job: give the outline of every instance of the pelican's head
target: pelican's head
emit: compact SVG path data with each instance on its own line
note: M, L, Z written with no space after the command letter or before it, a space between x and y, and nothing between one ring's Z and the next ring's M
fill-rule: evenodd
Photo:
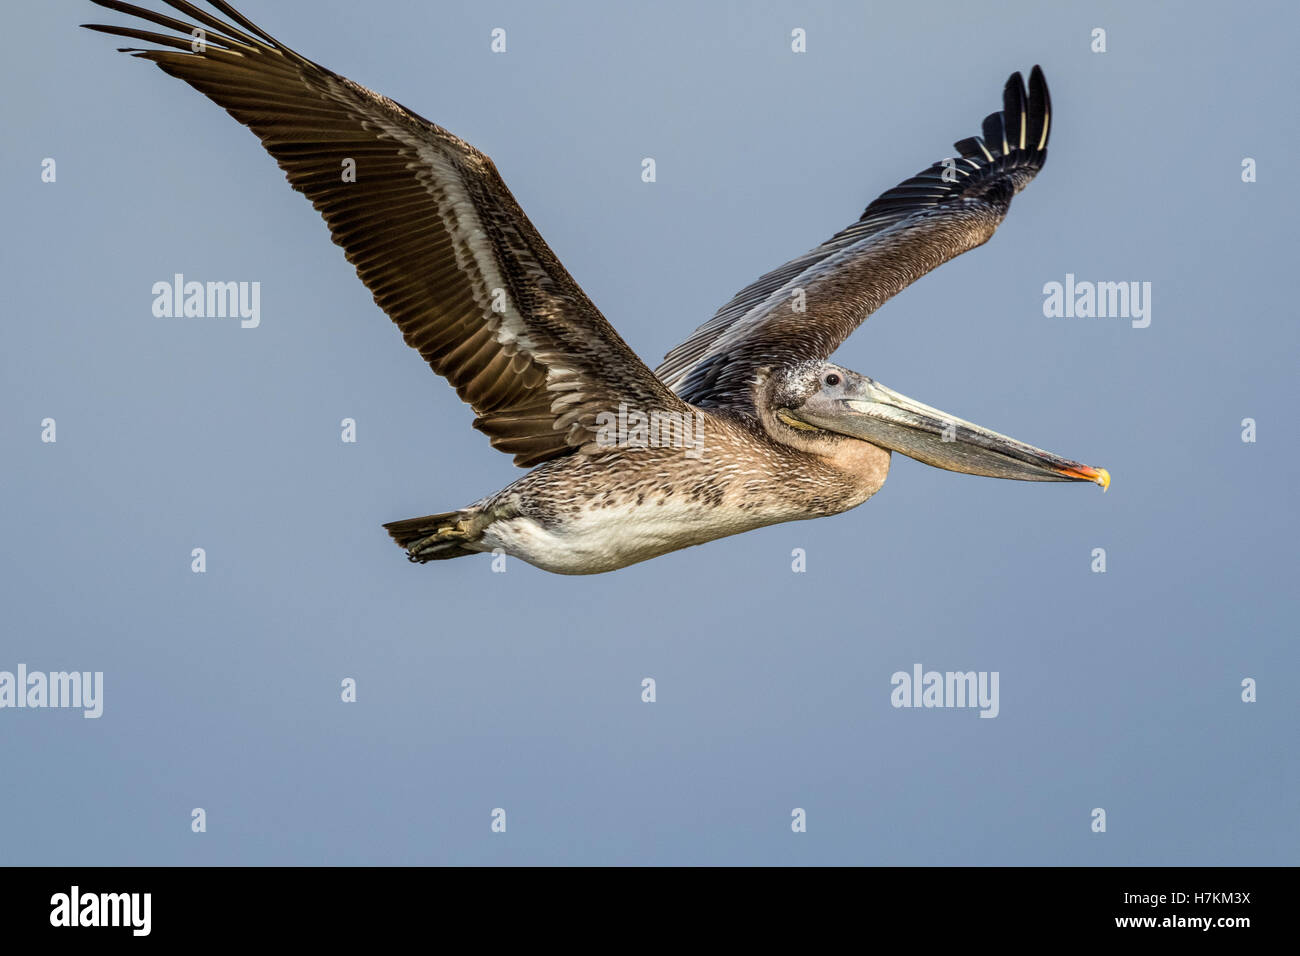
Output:
M775 419L815 444L819 436L832 441L841 436L864 441L946 470L983 476L1036 481L1091 481L1108 488L1110 473L1058 456L965 421L905 397L860 374L827 362L807 362L774 373L768 394L769 412Z

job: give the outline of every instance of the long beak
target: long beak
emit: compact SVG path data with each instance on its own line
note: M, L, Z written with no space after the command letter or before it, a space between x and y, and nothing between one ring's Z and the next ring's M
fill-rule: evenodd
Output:
M1092 481L1107 489L1111 480L1108 471L1069 460L931 408L866 378L837 403L837 410L825 412L826 421L818 421L819 414L800 408L798 415L814 425L876 444L936 467L967 474L1032 481Z

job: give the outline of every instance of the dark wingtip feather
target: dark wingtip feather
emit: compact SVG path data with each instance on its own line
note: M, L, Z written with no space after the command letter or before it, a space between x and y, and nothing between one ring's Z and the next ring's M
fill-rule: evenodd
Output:
M1031 149L1042 150L1046 148L1050 132L1050 117L1051 111L1050 96L1041 66L1035 65L1031 71L1029 81L1029 140L1028 144Z
M1022 74L1018 71L1010 76L1004 88L1004 98L1003 119L1006 129L1008 143L1013 150L1027 145L1025 141L1025 104L1026 96Z
M962 157L975 159L981 162L991 160L992 155L979 137L968 137L954 143L954 147Z
M982 126L983 140L996 152L1005 153L1007 149L1005 131L1001 112L989 114L984 120Z
M122 37L156 43L162 46L188 53L193 53L192 39L188 37L182 38L128 27L94 24L81 24L84 28L114 36ZM220 49L228 49L237 44L221 36L218 41L209 38L209 42ZM117 52L139 52L139 48L117 48Z

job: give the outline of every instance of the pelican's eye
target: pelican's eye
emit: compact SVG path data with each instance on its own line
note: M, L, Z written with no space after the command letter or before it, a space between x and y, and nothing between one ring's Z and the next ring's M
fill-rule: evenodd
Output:
M840 384L841 379L839 375L835 373L829 373L824 376L823 381L826 386L833 387Z

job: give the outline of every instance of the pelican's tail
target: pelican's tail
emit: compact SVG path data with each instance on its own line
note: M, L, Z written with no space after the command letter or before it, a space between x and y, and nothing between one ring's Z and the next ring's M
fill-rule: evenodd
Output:
M482 531L473 520L477 513L477 509L470 508L446 513L402 520L388 523L383 526L398 545L407 549L409 561L418 563L451 558L478 553L478 549L471 546Z

